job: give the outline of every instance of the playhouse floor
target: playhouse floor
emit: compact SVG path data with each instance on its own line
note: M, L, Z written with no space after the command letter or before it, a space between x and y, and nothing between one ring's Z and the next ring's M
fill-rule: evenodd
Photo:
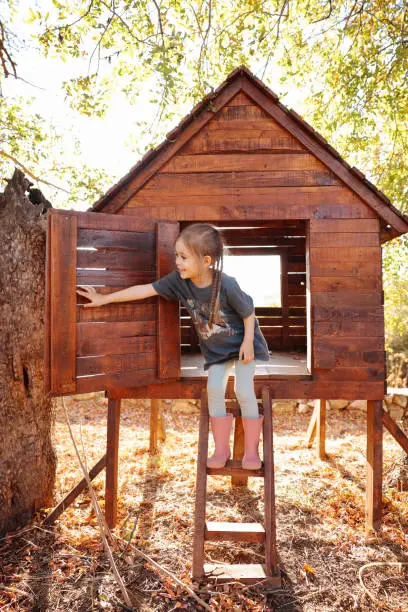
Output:
M307 369L306 353L302 353L293 351L281 351L272 353L269 362L260 362L256 364L255 376L271 376L279 378L287 378L303 376L309 376L310 374ZM181 354L181 378L195 377L207 377L207 371L204 370L204 357L199 353Z

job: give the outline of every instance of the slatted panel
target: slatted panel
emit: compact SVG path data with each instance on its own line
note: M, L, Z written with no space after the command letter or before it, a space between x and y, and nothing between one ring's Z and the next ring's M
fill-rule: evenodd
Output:
M310 224L310 277L312 294L314 374L316 380L351 381L382 381L385 376L384 351L384 314L382 300L381 248L379 241L379 221L365 223L345 220L315 221Z
M163 238L169 224L163 223L156 242L156 224L145 220L129 219L113 215L54 211L50 212L50 270L46 293L50 295L50 349L45 351L50 355L50 389L53 394L77 393L134 386L162 381L158 377L158 298L150 298L140 301L111 303L100 307L83 307L89 301L75 292L78 285L91 285L104 294L119 291L132 285L150 283L156 279L156 256L163 270L168 257L168 244ZM167 304L159 305L162 310L161 319L169 328L178 329L178 309L167 313ZM178 341L170 347L179 357L180 352ZM177 377L176 369L171 376Z
M75 355L76 343L75 330L76 300L75 296L76 282L75 268L76 264L77 218L66 214L54 215L49 212L48 221L48 231L50 235L50 269L49 286L46 290L50 300L49 312L50 316L50 391L66 394L74 393L76 388L75 379Z
M78 386L82 391L109 386L121 386L121 378L125 376L129 379L133 376L134 384L138 383L139 371L152 380L156 378L157 361L156 348L157 322L157 306L150 299L149 302L119 302L96 308L85 309L78 305L77 339L77 366ZM106 293L116 292L132 285L151 283L156 277L156 243L154 231L117 230L113 232L108 228L84 228L78 230L78 265L77 274L78 284L91 285ZM78 304L87 302L86 298L78 297Z

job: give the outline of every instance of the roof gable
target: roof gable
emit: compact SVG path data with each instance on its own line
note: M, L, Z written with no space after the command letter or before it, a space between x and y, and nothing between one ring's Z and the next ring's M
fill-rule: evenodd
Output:
M279 98L245 67L239 67L231 73L217 89L206 96L180 123L177 127L167 134L166 140L155 149L148 151L138 163L117 183L109 189L106 193L90 210L96 212L117 213L137 191L183 147L193 146L194 137L210 123L214 116L235 97L244 96L262 110L272 123L294 142L298 143L299 148L306 149L318 159L347 186L351 189L391 227L387 240L408 231L408 220L400 211L391 205L389 199L372 184L357 168L353 168L343 160L336 150L294 111L289 109L279 102Z

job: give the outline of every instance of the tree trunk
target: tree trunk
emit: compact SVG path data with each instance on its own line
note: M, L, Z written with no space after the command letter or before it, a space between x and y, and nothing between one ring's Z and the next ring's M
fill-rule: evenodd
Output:
M31 518L38 508L51 505L53 498L52 492L55 478L56 456L53 444L53 414L50 400L45 398L43 388L44 304L46 213L49 203L40 196L38 190L29 193L30 182L17 169L0 197L0 259L1 263L0 284L0 527L0 535L17 528Z

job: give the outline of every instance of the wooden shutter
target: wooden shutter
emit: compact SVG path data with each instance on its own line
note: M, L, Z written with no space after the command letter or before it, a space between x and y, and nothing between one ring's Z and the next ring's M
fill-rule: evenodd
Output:
M87 300L75 292L78 285L92 285L105 294L134 285L149 283L171 271L174 266L173 243L179 231L178 223L151 221L101 213L84 213L51 209L48 213L46 287L45 390L52 395L82 393L163 382L180 377L180 340L178 303L154 297L138 301L110 303L101 307L83 308Z

